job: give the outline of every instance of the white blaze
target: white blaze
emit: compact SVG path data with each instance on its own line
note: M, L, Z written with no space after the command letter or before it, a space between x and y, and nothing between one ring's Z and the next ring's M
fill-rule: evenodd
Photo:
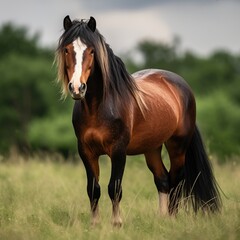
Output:
M73 41L73 45L75 53L76 54L75 57L76 62L73 75L71 81L72 85L73 84L74 91L77 95L79 92L79 88L81 85L80 79L82 72L82 68L83 54L87 47L84 43L81 42L80 38L77 38L77 39Z

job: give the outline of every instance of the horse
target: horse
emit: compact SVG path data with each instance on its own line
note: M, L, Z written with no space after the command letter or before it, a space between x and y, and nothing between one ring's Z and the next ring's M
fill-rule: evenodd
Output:
M98 204L101 193L99 182L99 156L108 155L111 160L111 174L108 186L108 193L112 203L112 225L121 227L122 223L119 204L122 198L122 181L127 155L144 154L148 168L152 173L159 197L159 214L163 216L177 214L181 199L188 199L195 214L200 210L207 213L219 212L221 208L221 200L216 180L213 174L212 167L207 155L200 132L196 124L196 102L192 91L184 79L173 72L157 69L146 69L130 75L121 59L116 56L96 27L96 20L92 17L87 20L72 20L67 15L63 21L64 31L60 37L56 53L56 58L58 70L58 80L62 86L62 92L65 97L69 93L75 101L73 109L72 122L77 140L78 151L86 170L87 182L87 191L90 202L91 216L91 221L93 225L99 222L99 213ZM167 170L162 160L161 152L163 144L166 147L170 161L170 169Z

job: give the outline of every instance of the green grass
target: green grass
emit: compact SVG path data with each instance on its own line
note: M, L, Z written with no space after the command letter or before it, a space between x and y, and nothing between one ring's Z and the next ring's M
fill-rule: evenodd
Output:
M86 180L84 167L81 163L77 164L65 163L53 160L60 157L56 156L46 156L42 157L38 156L27 159L21 157L13 156L0 164L0 240L6 240L55 239L59 240L94 239L103 240L112 239L116 240L121 239L195 239L240 239L240 193L239 188L240 174L239 157L236 161L223 166L213 165L218 182L228 199L223 196L223 208L221 214L211 216L195 215L191 213L187 213L182 209L176 217L159 217L157 213L158 205L158 199L152 176L145 164L142 157L133 157L128 159L123 182L123 199L121 203L121 210L124 223L122 229L113 229L110 223L111 213L111 206L107 191L107 186L110 174L110 161L101 158L101 174L100 181L102 192L100 207L101 223L93 229L90 224L89 203L86 192Z

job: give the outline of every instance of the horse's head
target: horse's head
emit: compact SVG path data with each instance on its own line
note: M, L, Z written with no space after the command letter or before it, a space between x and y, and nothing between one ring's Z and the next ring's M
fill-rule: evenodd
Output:
M96 21L92 16L88 22L75 22L70 20L69 16L65 16L63 23L64 29L65 31L61 39L61 43L58 49L58 53L59 53L61 57L60 70L60 78L64 78L64 88L65 92L68 90L74 100L82 100L85 96L87 89L87 82L92 70L94 63L94 46L88 41L86 39L82 40L81 35L94 34L96 27ZM84 26L84 31L80 28Z

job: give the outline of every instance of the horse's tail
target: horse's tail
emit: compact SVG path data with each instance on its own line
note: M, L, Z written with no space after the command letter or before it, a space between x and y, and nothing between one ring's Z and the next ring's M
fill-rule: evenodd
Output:
M213 212L219 211L222 203L215 178L212 171L212 167L205 150L203 142L199 131L196 126L189 146L186 153L185 166L185 184L183 185L183 189L185 197L189 198L192 203L193 208L196 213L201 207L201 209Z

